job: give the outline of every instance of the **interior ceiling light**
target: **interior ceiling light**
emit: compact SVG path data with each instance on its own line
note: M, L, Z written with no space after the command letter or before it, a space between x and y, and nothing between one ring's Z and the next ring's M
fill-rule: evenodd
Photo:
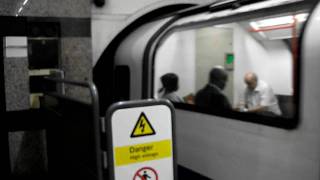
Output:
M256 21L256 23L260 28L264 27L275 26L281 25L290 24L294 23L294 19L293 16L283 16L285 17L280 17L268 19L263 20L259 21Z
M300 22L303 22L307 20L309 14L307 13L301 13L303 14L299 14L295 15L295 19Z
M256 30L261 30L265 29L272 30L271 26L272 27L288 26L288 28L294 24L295 20L297 20L297 22L302 22L306 21L307 17L308 17L308 13L301 13L303 14L292 15L279 17L266 19L257 21L254 21L250 22L250 26L251 26L253 30L258 31Z

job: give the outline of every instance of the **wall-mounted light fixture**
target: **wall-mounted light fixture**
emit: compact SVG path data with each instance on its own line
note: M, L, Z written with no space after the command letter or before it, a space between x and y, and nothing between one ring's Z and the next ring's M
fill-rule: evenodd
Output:
M28 2L28 0L24 0L24 1L20 7L16 14L16 17L18 17L22 11L24 7Z

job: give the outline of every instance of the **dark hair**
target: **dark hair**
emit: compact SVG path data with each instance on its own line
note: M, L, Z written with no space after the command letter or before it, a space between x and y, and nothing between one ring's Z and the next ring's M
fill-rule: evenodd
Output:
M163 87L158 91L160 92L165 91L165 93L168 93L178 90L178 76L176 74L172 73L168 73L160 77Z
M224 89L228 76L227 72L223 69L221 68L215 67L210 71L209 78L209 83L211 83L217 86L222 89Z

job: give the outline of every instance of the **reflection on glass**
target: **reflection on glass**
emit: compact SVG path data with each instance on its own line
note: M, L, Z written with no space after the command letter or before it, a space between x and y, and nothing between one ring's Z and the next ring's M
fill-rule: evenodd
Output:
M297 58L297 47L298 43L297 39L301 31L302 26L308 17L308 13L301 13L289 14L285 14L226 24L222 24L192 29L175 31L164 40L157 51L155 59L154 96L160 98L157 90L161 87L160 77L167 73L175 73L179 78L179 88L175 93L178 97L183 97L185 103L200 106L204 106L197 99L198 94L206 88L215 89L219 96L208 96L207 98L201 97L207 101L214 101L215 105L208 103L206 108L216 110L226 106L224 102L230 102L231 110L247 113L256 113L271 116L279 116L290 118L294 116L294 91L295 79L296 74L295 70ZM210 81L210 73L213 68L218 66L222 68L226 75L227 79L223 88L218 86ZM227 100L221 101L224 96Z

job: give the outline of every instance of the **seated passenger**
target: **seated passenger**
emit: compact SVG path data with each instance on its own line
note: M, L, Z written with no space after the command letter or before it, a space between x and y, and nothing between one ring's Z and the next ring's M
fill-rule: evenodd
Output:
M258 79L257 75L254 73L250 72L245 75L244 80L247 86L244 92L244 100L242 100L242 106L241 111L248 112L254 112L266 115L281 115L281 112L278 103L278 101L272 89L267 83L263 81Z
M172 73L168 73L162 76L161 77L161 81L163 86L159 91L159 93L163 93L161 97L161 98L170 100L170 101L174 102L178 102L183 103L183 99L180 97L175 93L178 89L178 77L176 74Z
M198 92L196 94L195 99L195 103L196 105L208 108L215 110L227 109L227 110L231 109L231 106L227 98L223 93L222 91L224 88L227 81L228 76L226 71L222 68L222 67L219 66L215 67L210 71L208 84L204 87Z

